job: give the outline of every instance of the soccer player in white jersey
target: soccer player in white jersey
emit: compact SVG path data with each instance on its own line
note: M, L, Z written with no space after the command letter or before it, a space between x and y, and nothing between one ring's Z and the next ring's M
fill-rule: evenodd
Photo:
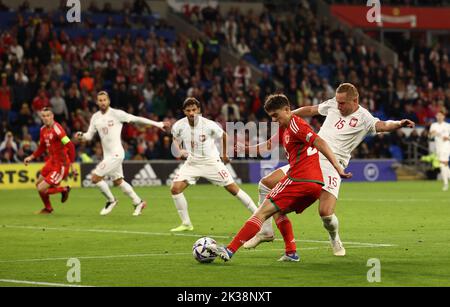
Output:
M131 185L124 180L123 175L122 163L124 159L124 151L121 139L121 134L123 123L135 123L145 125L155 126L163 130L168 127L168 123L152 121L146 118L134 116L121 110L115 109L110 107L110 99L107 92L102 91L97 94L97 104L100 110L92 116L87 133L77 132L76 136L79 140L90 141L98 131L101 141L103 152L103 159L97 166L92 173L92 181L101 191L107 199L107 203L100 213L101 215L105 215L109 214L118 202L113 195L108 185L104 180L104 176L109 176L113 181L114 185L120 187L125 194L130 197L135 208L133 215L138 216L146 206L146 202L137 195Z
M187 159L174 178L171 188L172 197L182 222L181 226L171 229L172 232L187 231L192 231L193 227L189 215L187 201L183 192L190 184L194 184L201 176L212 183L223 187L234 196L238 198L243 205L253 213L257 208L248 194L241 189L235 182L225 164L229 162L226 152L226 134L218 124L200 115L201 106L199 101L195 98L189 97L183 102L183 111L186 116L175 123L172 128L175 147L178 147L179 152L182 157ZM220 158L220 154L215 143L218 139L222 141L223 146L222 151L222 162Z
M449 160L450 152L450 124L445 121L445 115L443 111L439 111L436 115L437 122L433 123L430 127L430 137L435 137L436 153L440 162L440 168L441 174L443 181L443 191L448 191L448 180L450 176L450 172L448 164Z
M369 111L359 105L359 94L355 86L349 83L343 83L337 88L335 97L318 105L302 107L292 112L297 115L303 117L310 117L318 115L327 116L318 134L322 138L327 142L343 167L347 167L353 151L367 135L383 132L390 132L403 127L415 127L414 123L406 118L400 121L382 121L372 116ZM324 228L328 231L334 255L339 256L345 256L345 251L338 232L339 224L335 211L341 180L340 176L324 156L320 154L320 163L325 185L322 189L319 201L319 213L322 219ZM264 199L271 190L285 175L289 169L289 165L274 171L259 181L259 189L260 199ZM273 241L274 237L272 227L265 227L257 235L244 244L244 248L253 248L262 242ZM262 143L257 146L262 149L267 148L267 144Z

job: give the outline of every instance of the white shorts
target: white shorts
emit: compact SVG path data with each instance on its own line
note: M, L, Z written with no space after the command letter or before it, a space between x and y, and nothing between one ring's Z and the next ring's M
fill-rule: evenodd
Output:
M341 183L341 178L337 171L327 159L319 159L320 165L322 171L323 179L325 184L322 189L330 193L338 200L339 191ZM282 170L286 175L290 168L289 164L278 169Z
M337 171L329 161L330 160L324 159L319 159L320 165L322 172L323 178L325 185L321 188L324 190L330 193L335 196L336 199L338 199L339 191L341 183L341 178L338 172Z
M186 181L189 184L195 184L198 180L201 177L206 179L212 183L219 186L227 186L230 184L234 183L234 179L225 165L220 161L215 161L200 163L196 162L186 161L182 166L176 175L173 181L174 182Z
M101 161L96 167L93 171L94 174L100 177L104 177L106 176L110 177L111 180L115 181L115 180L123 178L123 170L122 166L123 160L122 158L109 158Z
M445 148L441 149L437 149L436 153L439 160L440 161L444 162L448 162L449 160L450 152L449 148Z

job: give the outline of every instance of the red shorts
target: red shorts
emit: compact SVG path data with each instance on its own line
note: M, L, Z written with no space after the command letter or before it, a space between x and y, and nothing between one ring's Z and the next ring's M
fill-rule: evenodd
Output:
M61 163L49 162L47 162L41 172L41 174L45 179L45 180L48 184L56 186L60 184L60 182L68 176L69 172L69 165L67 164L65 165Z
M281 213L285 214L294 211L298 214L302 212L319 198L323 185L317 182L300 181L294 181L285 176L272 190L266 197Z

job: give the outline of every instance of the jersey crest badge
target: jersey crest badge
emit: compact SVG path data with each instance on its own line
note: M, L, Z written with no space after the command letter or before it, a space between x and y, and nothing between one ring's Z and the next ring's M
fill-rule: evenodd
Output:
M288 144L290 140L290 138L289 134L286 134L285 137L285 143Z
M202 135L204 134L200 135L199 138L200 142L205 142L206 138L206 135Z
M354 117L350 120L350 121L349 125L354 128L354 126L355 128L358 122L358 119Z
M108 127L112 127L114 125L114 121L113 120L109 120L108 123Z

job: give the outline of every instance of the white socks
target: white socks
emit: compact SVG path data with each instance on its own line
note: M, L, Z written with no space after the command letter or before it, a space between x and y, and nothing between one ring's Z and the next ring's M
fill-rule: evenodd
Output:
M257 210L257 208L253 201L247 193L241 189L240 189L238 193L235 195L248 210L253 213Z
M111 192L109 187L107 183L103 180L102 180L97 183L96 184L96 185L101 191L106 198L107 198L108 202L113 202L115 199L112 193Z
M271 217L265 221L262 226L260 233L262 235L270 237L270 236L274 236L274 233L272 225L273 218ZM259 206L263 203L265 199L267 194L270 193L271 190L260 181L259 184L258 188L259 196Z
M134 205L137 205L141 203L142 201L135 192L132 186L124 180L122 180L122 182L119 186L123 192L125 194L131 198Z
M179 193L181 194L172 195L173 200L183 225L192 225L190 219L188 212L188 208L187 201L183 193Z
M142 200L138 196L134 191L133 187L128 183L126 181L122 180L122 182L119 186L124 193L132 199L133 204L137 205L141 203ZM110 202L114 201L115 199L107 183L103 180L102 180L95 184L96 185L107 199Z
M442 179L443 179L444 186L446 186L448 185L448 181L450 174L449 166L441 164L440 168L441 172Z
M324 216L320 217L322 218L324 228L328 231L330 235L330 239L334 241L339 240L340 240L338 232L339 223L337 218L335 214L328 216Z

